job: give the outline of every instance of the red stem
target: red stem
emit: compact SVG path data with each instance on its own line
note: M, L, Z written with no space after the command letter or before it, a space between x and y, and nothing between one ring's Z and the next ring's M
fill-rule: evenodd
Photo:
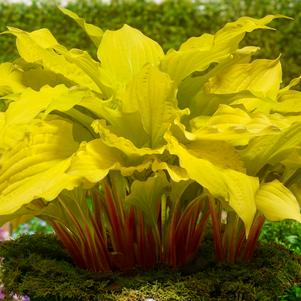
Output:
M245 260L248 261L251 259L254 253L259 236L263 225L265 220L264 216L260 214L256 217L254 222L251 228L248 240L247 240L245 252L244 257Z
M220 223L220 218L217 217L219 216L216 211L216 207L214 203L214 200L212 196L209 196L209 209L211 217L213 229L213 236L215 247L216 255L218 260L221 261L224 259L224 254L222 245L222 241Z

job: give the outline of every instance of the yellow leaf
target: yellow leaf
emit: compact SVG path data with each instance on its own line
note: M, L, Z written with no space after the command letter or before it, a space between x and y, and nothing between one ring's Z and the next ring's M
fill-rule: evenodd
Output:
M160 61L164 54L159 44L144 35L138 30L126 25L124 25L121 29L114 31L107 30L104 34L98 50L97 55L102 65L103 76L111 84L109 85L115 88L126 83L147 64L150 64L154 66L158 66Z
M260 59L248 64L234 64L227 69L227 68L210 79L206 85L207 92L214 94L230 94L237 93L241 91L250 91L254 96L272 101L275 101L280 88L280 84L282 80L282 76L281 65L279 59L274 60L266 60Z
M255 199L255 194L259 186L258 179L237 171L230 169L225 169L215 165L206 158L202 158L195 155L196 151L192 153L189 149L179 143L170 134L165 136L168 143L168 149L171 154L178 156L181 167L185 169L189 177L207 189L214 197L223 199L228 202L230 207L235 211L245 224L246 232L248 234L256 212Z
M107 146L99 139L96 139L89 142L83 142L80 146L79 150L74 155L72 159L70 167L67 173L72 176L83 178L91 183L95 183L103 179L113 167L115 167L118 161L121 161L121 153L116 149L111 148Z
M73 140L72 135L72 128L70 124L61 120L53 120L45 122L40 121L33 124L25 139L17 143L9 150L3 153L0 159L0 214L3 215L13 213L23 206L38 198L43 198L48 201L52 200L64 189L72 189L79 184L77 178L65 174L70 165L71 160L71 156L76 150L78 146Z
M101 41L101 40L103 33L102 29L92 24L88 23L82 18L80 18L77 14L73 12L68 9L61 7L58 8L66 15L73 19L88 35L95 45L96 46L98 47Z
M53 50L59 45L52 34L46 29L35 31L29 33L20 29L9 27L9 32L17 37L17 46L20 56L29 63L34 63L41 64L45 68L55 73L60 74L78 85L87 87L92 90L97 92L101 92L99 88L93 80L79 67L76 64L68 62L64 56L59 54Z
M163 136L165 132L175 118L177 106L176 99L176 92L168 75L160 71L155 66L147 65L130 81L122 93L118 94L118 96L122 102L122 106L121 110L125 113L131 113L138 112L140 116L143 128L149 137L148 145L153 148L160 146L163 142Z
M0 96L3 96L12 93L17 93L25 89L25 85L22 81L23 75L21 70L20 70L15 66L11 63L3 63L1 64L0 65L0 76L1 80L0 85Z
M274 16L267 16L261 19L256 19L248 17L240 17L237 21L226 24L222 29L218 31L215 35L205 34L199 37L189 39L189 40L182 44L179 51L170 50L167 54L163 61L162 59L161 67L163 71L168 73L173 80L178 84L185 78L196 71L204 71L213 63L220 63L231 58L232 53L236 51L240 42L244 37L246 32L250 32L256 29L271 29L265 25L267 24L276 18L282 18L285 16L277 15Z
M259 136L278 134L283 129L287 128L289 125L284 118L277 118L273 116L260 113L248 113L244 110L226 105L220 105L218 110L211 116L200 116L191 120L192 133L185 131L185 136L190 140L216 140L227 141L233 145L247 145L251 138Z
M256 195L256 205L259 211L263 213L266 218L272 221L278 221L286 219L293 219L297 221L301 222L300 206L298 202L292 192L288 189L280 182L278 180L274 180L274 181L267 183L262 184Z

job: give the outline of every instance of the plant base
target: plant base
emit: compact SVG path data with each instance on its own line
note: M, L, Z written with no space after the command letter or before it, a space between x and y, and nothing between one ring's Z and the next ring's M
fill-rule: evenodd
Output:
M198 257L194 262L179 270L173 271L164 267L158 267L152 271L146 272L138 269L126 274L111 273L107 274L92 273L76 268L57 240L53 235L37 235L23 236L18 239L1 243L0 250L0 256L4 258L1 271L1 278L7 291L22 295L26 294L30 296L32 301L47 301L56 300L71 301L75 300L120 301L143 301L147 298L152 298L157 301L180 301L213 300L217 301L240 300L250 301L255 300L265 301L276 300L286 300L280 298L289 287L301 285L301 257L292 254L282 247L277 245L261 245L256 251L252 262L239 264L218 264L213 257L211 241L205 241Z

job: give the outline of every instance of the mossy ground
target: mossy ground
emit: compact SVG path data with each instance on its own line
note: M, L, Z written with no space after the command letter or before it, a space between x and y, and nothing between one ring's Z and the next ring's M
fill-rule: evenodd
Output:
M226 301L249 301L258 300L263 301L280 300L286 289L294 285L301 285L301 257L293 254L282 247L277 245L261 245L257 250L253 261L249 263L231 265L215 263L210 241L204 243L201 252L196 260L184 268L174 271L164 267L158 267L152 271L147 272L136 270L126 274L103 274L91 273L76 268L53 235L37 235L23 236L16 240L1 243L0 250L0 256L4 258L1 271L4 284L8 291L31 296L32 301L72 300L123 301L143 301L147 296L157 301L194 301L199 300Z

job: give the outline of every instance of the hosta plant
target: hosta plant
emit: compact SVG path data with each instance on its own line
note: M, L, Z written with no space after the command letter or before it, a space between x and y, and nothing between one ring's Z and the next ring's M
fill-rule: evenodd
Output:
M281 59L252 59L259 47L249 46L240 48L239 44L247 32L257 29L269 29L267 24L279 16L267 16L261 19L244 17L226 25L215 34L206 34L188 39L178 50L171 49L166 54L157 43L128 25L114 31L99 29L65 8L61 11L74 19L90 37L97 50L95 57L79 49L65 49L46 28L29 32L9 26L5 34L15 35L20 58L0 65L0 92L1 98L0 129L0 206L1 222L11 221L14 226L35 215L49 222L77 265L92 271L128 270L136 266L147 268L162 263L175 267L185 264L196 255L206 229L212 229L217 259L231 262L251 259L265 217L270 220L294 219L301 222L299 201L300 193L301 93L292 89L300 79L295 79L287 87L281 87Z

